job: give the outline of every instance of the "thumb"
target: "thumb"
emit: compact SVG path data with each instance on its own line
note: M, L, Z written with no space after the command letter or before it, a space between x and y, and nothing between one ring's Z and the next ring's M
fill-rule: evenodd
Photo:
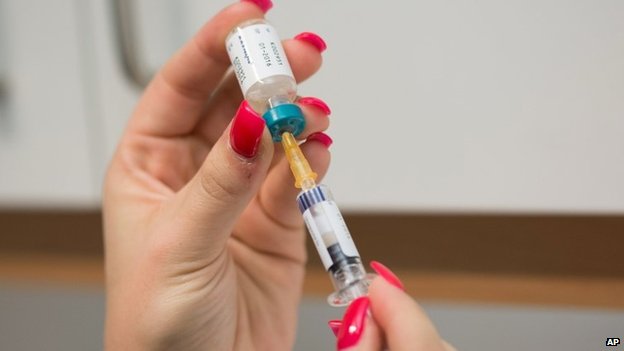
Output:
M175 248L181 249L186 255L195 253L201 258L210 259L222 252L226 242L238 218L260 187L267 174L273 154L273 144L264 120L243 100L230 125L212 148L196 175L190 181L175 197L169 205L169 219L175 223Z
M434 326L424 311L403 289L403 285L395 274L386 267L378 262L372 262L371 267L380 275L372 283L369 289L369 296L371 303L371 310L376 322L383 333L389 349L400 351L446 351L450 350L442 340Z

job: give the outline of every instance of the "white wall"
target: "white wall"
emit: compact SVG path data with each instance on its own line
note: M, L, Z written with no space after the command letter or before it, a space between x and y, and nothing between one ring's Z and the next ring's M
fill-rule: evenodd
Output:
M471 2L433 1L277 1L268 16L285 38L307 30L318 32L328 43L324 66L318 75L300 87L301 94L324 98L332 108L333 163L327 181L344 209L367 211L499 211L624 213L624 201L624 73L624 2L582 0L508 1L480 0ZM85 13L81 21L91 28L80 33L89 48L83 58L90 73L88 91L95 99L88 104L97 113L103 136L95 146L92 188L97 193L107 159L139 94L123 76L114 39L112 16L107 0L76 1ZM226 1L136 1L145 64L155 68Z
M276 6L274 21L286 36L305 29L318 30L327 40L329 46L323 71L301 90L306 94L316 94L328 100L334 111L330 133L335 139L333 150L334 160L328 181L342 205L354 209L371 210L567 211L624 212L624 1L481 1L407 1L361 2L351 1L283 2Z

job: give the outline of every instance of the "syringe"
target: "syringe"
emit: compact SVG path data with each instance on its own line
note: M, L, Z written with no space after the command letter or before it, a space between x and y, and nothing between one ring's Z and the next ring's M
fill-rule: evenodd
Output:
M296 199L303 216L326 270L329 272L336 291L328 297L328 302L334 306L346 305L352 300L367 293L368 283L366 273L347 227L327 187L315 183L317 176L310 168L293 135L299 135L305 128L305 120L302 110L295 104L297 84L275 29L264 20L257 19L242 23L232 30L226 39L226 48L244 97L257 112L261 114L274 140L282 143L296 181L295 186L303 189Z
M303 189L297 197L298 205L311 236L325 268L328 272L336 291L328 296L328 303L333 306L343 306L347 305L356 298L367 294L369 282L366 272L354 243L342 216L327 186L316 184L317 175L311 168L293 135L289 132L284 132L281 141L292 172L295 178L295 187Z

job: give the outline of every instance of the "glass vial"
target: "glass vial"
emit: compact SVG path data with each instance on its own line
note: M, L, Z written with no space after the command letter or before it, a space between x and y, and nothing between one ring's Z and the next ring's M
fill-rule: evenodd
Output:
M297 85L277 32L269 23L261 19L256 19L242 23L232 30L226 39L226 48L235 74L244 97L255 111L263 116L275 141L281 141L281 134L287 131L297 136L305 126L305 121L302 111L294 102L297 92Z

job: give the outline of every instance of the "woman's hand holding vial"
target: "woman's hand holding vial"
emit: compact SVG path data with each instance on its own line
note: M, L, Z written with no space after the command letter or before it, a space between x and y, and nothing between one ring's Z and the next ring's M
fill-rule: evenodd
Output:
M251 0L230 5L214 17L155 75L138 104L110 165L105 184L104 199L107 293L106 348L112 350L289 350L294 343L298 308L305 270L305 232L301 216L295 202L298 190L292 187L289 167L281 152L277 151L263 119L242 100L236 77L226 74L230 65L224 43L228 33L240 23L264 17L262 9ZM303 150L319 175L324 174L329 164L329 138L321 133L329 124L326 104L315 98L304 98L297 105L305 115L306 126L299 136ZM297 81L305 80L317 71L322 61L318 37L308 34L302 38L285 40L283 46Z
M305 232L302 218L295 201L299 191L293 186L288 162L269 129L289 127L302 143L300 149L320 179L328 169L330 137L322 133L328 126L329 107L317 98L295 98L286 87L284 98L272 99L264 113L250 94L251 105L243 101L236 76L227 73L230 66L224 41L235 27L251 20L260 20L272 4L267 0L247 0L228 6L206 24L155 76L138 103L108 170L104 188L104 214L107 292L106 350L289 350L294 345L297 315L305 269ZM371 286L369 296L356 299L339 325L346 326L337 346L381 351L381 340L387 340L392 350L438 350L434 348L413 348L412 340L397 336L410 331L431 342L423 346L440 345L441 341L425 316L417 307L396 309L414 302L405 293L377 278ZM293 81L272 82L278 90L309 77L320 68L325 42L315 34L305 33L283 43L283 56L290 61ZM368 316L369 305L374 319L389 317L401 310L402 327L384 322L360 322L361 310ZM260 114L269 113L269 127Z

